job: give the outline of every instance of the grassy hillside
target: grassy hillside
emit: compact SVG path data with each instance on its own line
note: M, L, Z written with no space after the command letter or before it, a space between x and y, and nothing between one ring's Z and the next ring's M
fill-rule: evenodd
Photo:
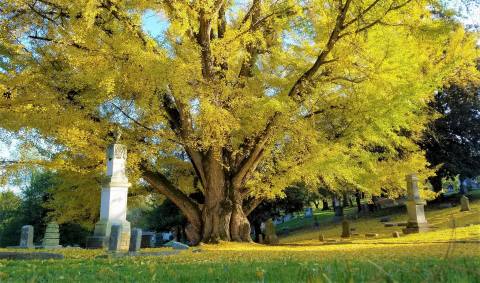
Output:
M347 240L340 240L341 224L331 224L322 226L320 230L305 230L281 239L281 245L269 246L256 244L224 243L217 245L202 245L176 255L155 257L95 258L106 252L95 250L67 249L55 251L65 255L66 259L62 260L0 261L0 282L59 282L63 281L78 282L149 282L153 281L166 282L479 282L480 274L478 267L480 263L480 201L473 201L470 212L459 212L459 207L427 211L427 219L438 228L431 232L392 238L391 232L402 227L385 228L378 218L360 219L352 222L352 226L356 228L360 235ZM330 239L335 239L340 242L331 243L319 242L318 237L320 232ZM363 236L367 232L379 233L380 237L376 239L368 239ZM403 221L407 218L403 215L392 215L392 221ZM152 249L146 251L165 251L169 249ZM455 226L451 225L454 218Z

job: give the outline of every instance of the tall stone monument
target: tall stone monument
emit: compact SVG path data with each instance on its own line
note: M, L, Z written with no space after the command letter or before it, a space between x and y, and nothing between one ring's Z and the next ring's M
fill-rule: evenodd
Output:
M418 178L415 174L411 174L406 177L407 185L407 191L408 197L406 202L408 217L408 221L405 229L403 229L403 233L407 234L411 233L415 233L424 232L429 230L429 226L425 217L424 207L426 202L420 198L419 194L418 183Z
M87 248L107 248L109 244L112 225L119 225L122 240L119 246L119 250L123 250L128 251L130 238L130 223L126 220L127 208L127 201L128 189L131 185L128 181L125 171L127 155L127 150L126 146L118 143L120 135L118 133L115 143L111 145L107 148L107 170L106 177L102 185L101 199L100 216L99 222L95 224L94 236L87 238Z

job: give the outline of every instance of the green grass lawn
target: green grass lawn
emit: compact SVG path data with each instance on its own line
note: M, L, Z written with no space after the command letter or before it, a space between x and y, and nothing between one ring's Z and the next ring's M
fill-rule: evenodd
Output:
M304 230L281 239L280 245L270 246L256 244L224 243L217 245L203 245L197 248L201 252L183 251L177 255L157 257L136 257L100 259L95 257L106 252L95 250L67 249L56 251L65 255L65 260L43 260L15 261L0 260L0 282L7 282L171 282L480 282L480 201L472 201L470 212L459 212L459 207L427 211L427 219L438 228L428 233L406 235L399 238L392 238L391 232L400 227L384 227L377 218L364 218L351 222L361 234L348 240L340 240L341 228L339 224L330 224L321 226L320 230ZM318 241L319 232L338 242L332 244ZM367 232L379 233L379 237L375 239L365 238L363 234ZM391 215L394 221L401 221L407 218L403 215Z

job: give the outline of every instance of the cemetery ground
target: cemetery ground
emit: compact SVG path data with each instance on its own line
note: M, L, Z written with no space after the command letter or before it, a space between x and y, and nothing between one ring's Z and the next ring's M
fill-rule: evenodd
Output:
M64 260L0 260L0 282L60 282L64 281L99 282L148 282L152 281L167 282L480 282L480 200L471 200L471 211L461 213L459 206L448 208L427 210L427 218L430 224L436 227L432 232L404 235L398 238L392 238L392 232L397 231L401 232L401 226L385 227L378 217L368 217L350 221L357 235L344 240L340 237L342 230L341 223L324 225L317 229L310 228L298 231L280 239L280 244L275 246L255 244L227 243L194 247L175 255L150 257L95 258L105 252L99 250L63 249L52 251L66 256ZM404 213L390 214L391 222L407 220ZM145 252L169 251L169 248L141 250ZM364 233L378 233L376 238L366 238ZM325 237L324 241L319 241L320 233ZM15 251L4 249L0 251Z

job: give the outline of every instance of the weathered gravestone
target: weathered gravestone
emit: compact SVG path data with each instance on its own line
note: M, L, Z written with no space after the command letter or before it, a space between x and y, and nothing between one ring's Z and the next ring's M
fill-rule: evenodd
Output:
M267 244L278 244L279 242L275 227L273 222L272 219L268 219L266 223L265 224L265 237L264 242Z
M19 247L22 248L29 248L27 249L35 248L34 244L33 243L34 231L34 227L31 225L26 225L21 228L21 235Z
M155 246L155 241L156 235L154 232L144 231L146 232L142 232L141 241L141 248L154 248Z
M407 234L410 233L415 233L424 232L429 230L429 226L425 217L424 206L426 203L419 197L418 180L416 174L411 174L407 176L407 189L408 197L406 203L408 215L408 221L405 229L403 229L403 233Z
M60 233L59 235L59 225L55 222L51 222L47 224L47 225L43 241L42 242L42 248L48 249L52 249L61 248L63 247L59 244Z
M129 249L130 231L130 223L126 220L127 208L127 204L128 188L131 186L125 173L127 154L127 150L126 145L118 144L119 135L118 133L116 141L107 148L107 168L106 177L102 185L100 215L100 219L95 226L94 235L87 238L87 248L104 248L108 246L112 225L118 225L122 228L121 232L121 250L127 251Z
M324 242L325 240L325 236L323 234L319 234L319 240L320 242Z
M342 233L341 237L343 238L347 238L351 236L351 232L350 225L349 221L345 220L343 220L342 223Z
M344 218L344 214L343 207L341 202L337 196L334 196L333 200L334 218L333 220L336 221L342 220Z
M258 242L259 244L263 244L264 243L263 234L259 234L258 237Z
M129 252L131 252L135 253L139 251L141 247L142 234L142 230L138 228L136 228L132 230L130 242Z
M312 218L313 216L313 208L309 207L307 208L306 208L304 216L306 217L304 218Z
M398 231L394 231L393 233L392 231L392 237L397 238L401 237L400 236L400 233Z
M461 204L461 210L459 211L463 212L466 211L470 211L469 198L464 195L460 198Z
M123 236L122 229L121 225L117 224L113 224L111 227L108 250L111 252L117 252L122 250L122 238Z

